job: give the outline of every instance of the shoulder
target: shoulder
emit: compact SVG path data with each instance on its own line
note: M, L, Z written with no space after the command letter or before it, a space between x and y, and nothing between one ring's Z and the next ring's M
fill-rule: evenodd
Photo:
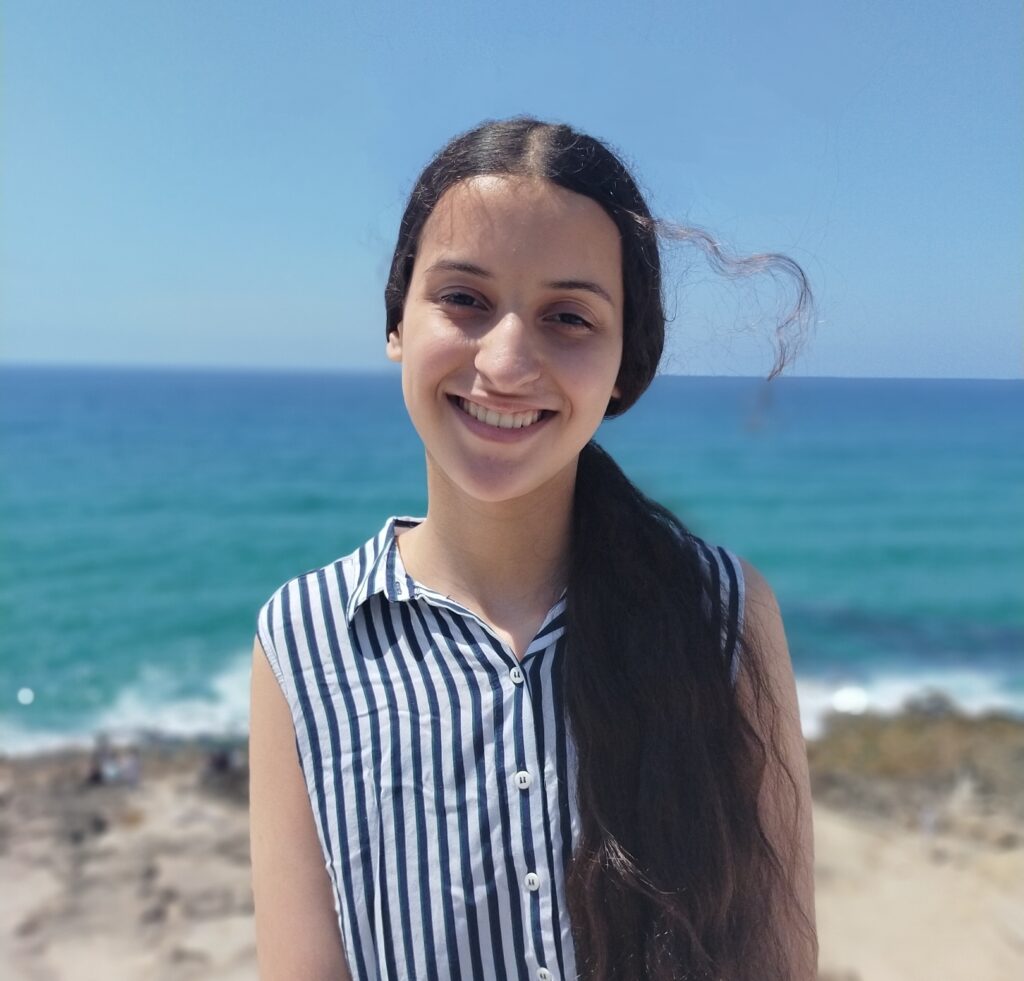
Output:
M385 577L393 574L394 558L397 553L394 547L396 524L417 522L423 519L396 517L390 517L379 531L349 552L334 559L324 565L306 570L279 586L268 600L279 600L311 590L325 590L331 600L339 599L344 604L350 595L360 590L381 588Z
M321 566L309 569L281 583L260 605L256 618L258 639L279 681L285 685L284 668L279 651L285 651L288 638L294 636L293 626L302 620L304 607L309 606L314 597L323 596L327 604L342 615L353 584L358 575L358 560L360 549Z
M803 736L797 687L780 611L774 590L759 570L746 560L740 559L747 586L748 607L747 630L755 645L761 670L756 681L743 671L738 686L739 702L768 750L760 794L760 809L764 830L785 867L795 903L778 905L778 930L785 935L792 958L792 977L809 978L816 977L817 946L814 909L814 845L811 789L806 745Z
M364 545L350 553L335 559L323 565L305 570L282 583L266 598L260 609L261 617L272 615L275 611L279 614L287 607L289 599L312 589L320 589L319 583L329 583L332 591L348 592L354 581L358 578L361 558L368 547Z
M755 608L754 618L763 618L773 612L778 612L778 603L773 589L768 581L758 568L742 556L736 556L744 581L749 605Z
M743 632L744 640L758 652L763 679L774 700L787 715L798 718L797 701L794 673L780 607L774 590L761 571L744 558L738 558L745 583L746 603L746 614Z
M273 635L290 617L291 598L298 595L303 588L308 589L311 579L315 579L323 569L310 569L291 578L279 585L263 602L257 615L260 638L269 654L274 644Z
M737 556L744 584L746 614L744 628L746 634L754 634L761 643L770 646L778 647L780 642L785 645L784 632L780 608L774 590L761 571L745 558Z

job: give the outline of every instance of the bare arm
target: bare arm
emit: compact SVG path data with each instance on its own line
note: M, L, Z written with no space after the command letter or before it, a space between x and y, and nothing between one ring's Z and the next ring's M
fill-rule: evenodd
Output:
M256 638L253 658L249 752L250 774L250 834L259 977L265 981L351 981L334 912L332 892L314 822L312 810L296 750L294 729L290 710L260 643Z
M757 569L741 558L746 588L744 634L755 637L763 652L766 687L778 710L774 723L774 735L767 727L768 719L754 709L749 714L765 740L773 740L778 748L777 758L770 755L761 797L761 812L766 832L791 875L797 904L808 920L801 925L799 910L780 917L778 926L792 960L792 981L813 981L817 976L817 941L807 935L807 928L815 930L814 885L814 844L810 784L806 746L802 735L795 679L780 611L773 590ZM755 704L752 686L741 666L738 682L738 697L750 707ZM787 779L783 766L788 770L793 783Z

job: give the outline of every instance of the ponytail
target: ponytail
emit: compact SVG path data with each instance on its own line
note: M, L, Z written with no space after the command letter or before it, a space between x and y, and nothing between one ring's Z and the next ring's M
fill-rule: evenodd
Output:
M577 472L566 615L566 649L563 664L566 710L578 759L577 794L582 833L567 872L567 892L580 977L596 981L691 978L773 981L786 979L785 958L767 920L785 873L761 827L757 804L768 748L736 705L731 666L722 645L723 595L700 557L702 544L670 511L644 495L593 440L580 453ZM746 670L760 683L757 657L747 641L738 637Z

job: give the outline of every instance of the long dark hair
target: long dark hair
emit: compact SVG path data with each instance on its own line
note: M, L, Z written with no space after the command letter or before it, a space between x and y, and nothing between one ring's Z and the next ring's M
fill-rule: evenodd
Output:
M563 664L566 711L576 749L580 839L568 866L566 885L580 977L604 981L688 978L781 981L795 974L795 956L778 929L781 909L796 909L790 857L778 854L765 832L758 804L769 762L778 756L771 734L776 707L768 692L756 636L740 637L739 657L753 694L752 707L741 711L722 646L723 598L702 564L697 540L675 515L643 494L593 440L579 455L574 501ZM621 235L624 295L622 360L617 380L622 396L609 402L606 418L625 412L651 383L662 355L665 333L659 236L696 244L714 268L730 277L764 270L791 275L797 289L792 308L776 327L778 356L768 379L780 372L805 331L812 297L803 272L790 258L772 254L733 259L707 231L656 221L627 167L605 143L566 126L519 117L486 122L451 140L431 161L416 182L405 209L385 291L388 335L400 322L421 232L442 194L460 181L485 174L542 178L598 202L614 221ZM808 918L799 916L811 947L815 942Z

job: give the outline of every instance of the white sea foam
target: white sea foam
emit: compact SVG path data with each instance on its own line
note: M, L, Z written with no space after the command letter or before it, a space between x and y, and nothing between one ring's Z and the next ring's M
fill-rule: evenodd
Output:
M121 691L110 706L90 718L74 730L61 732L33 729L8 718L0 716L0 752L13 756L29 755L67 748L90 746L98 733L102 733L116 743L125 743L147 736L171 738L226 737L244 737L248 731L249 691L251 656L248 652L233 659L210 680L211 696L182 698L167 695L173 687L173 679L162 669L148 669L137 682Z
M930 693L945 695L966 714L975 715L990 711L1004 711L1024 716L1024 691L1014 694L1009 688L1004 677L995 673L961 668L902 673L880 674L866 680L838 679L830 683L819 679L798 677L797 683L803 731L806 738L811 739L821 736L826 716L831 712L855 714L866 712L893 714L899 712L909 700Z
M174 680L162 669L150 669L139 681L121 691L112 704L73 731L42 731L24 726L8 716L0 716L0 752L9 755L28 755L67 748L90 746L99 732L116 742L127 742L147 735L167 738L244 737L248 730L249 690L251 654L238 654L210 683L211 696L183 698L170 695ZM797 683L804 736L810 740L821 735L826 717L832 712L872 712L890 714L898 712L908 700L929 692L943 693L969 715L997 709L1024 716L1024 690L1014 694L1003 675L965 668L882 674L869 678L837 677L828 681L800 676Z

